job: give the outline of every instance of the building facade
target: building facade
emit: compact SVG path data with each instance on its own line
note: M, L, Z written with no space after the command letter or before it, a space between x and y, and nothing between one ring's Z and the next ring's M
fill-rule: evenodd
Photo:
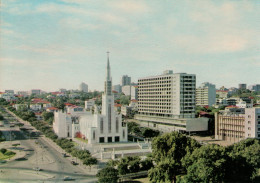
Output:
M234 108L232 109L228 109L215 114L215 139L222 140L224 140L234 142L238 142L241 140L248 138L256 138L260 139L260 108L243 108L245 109L238 108Z
M193 74L179 73L174 74L163 74L163 75L141 78L138 81L138 112L140 115L155 116L160 116L173 118L177 119L182 118L195 118L195 102L196 80L196 76Z
M211 106L215 104L216 102L216 90L215 85L212 84L208 82L204 82L206 83L202 83L202 85L196 89L196 105L205 106Z
M247 88L247 84L239 84L238 87L240 89L246 89Z
M122 87L126 85L131 85L131 77L130 77L127 75L123 75L121 79L121 85Z
M249 90L254 91L260 91L260 84L256 84L254 85L250 85L248 88Z

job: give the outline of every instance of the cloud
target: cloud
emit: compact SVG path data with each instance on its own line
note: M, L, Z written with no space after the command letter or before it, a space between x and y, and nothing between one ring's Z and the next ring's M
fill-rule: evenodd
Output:
M60 20L59 24L60 23L63 27L64 26L68 28L76 29L77 30L82 29L91 30L95 30L101 28L101 25L99 24L89 24L78 18L67 18Z
M133 1L125 0L123 1L113 1L108 3L109 6L119 11L126 13L136 14L137 13L145 13L151 11L151 9L148 5L143 2L139 1Z

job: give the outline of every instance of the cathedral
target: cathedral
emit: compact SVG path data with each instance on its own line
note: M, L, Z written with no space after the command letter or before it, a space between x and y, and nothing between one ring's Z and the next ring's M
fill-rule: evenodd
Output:
M109 58L108 54L107 61L106 76L104 88L104 92L102 96L102 105L101 112L96 105L93 115L92 112L79 110L79 106L67 106L65 111L58 111L54 112L54 119L53 128L58 137L62 137L64 138L68 137L77 138L75 137L86 139L89 144L103 143L118 142L127 142L128 134L127 126L122 124L122 117L119 113L114 110L114 96L112 92L112 82Z

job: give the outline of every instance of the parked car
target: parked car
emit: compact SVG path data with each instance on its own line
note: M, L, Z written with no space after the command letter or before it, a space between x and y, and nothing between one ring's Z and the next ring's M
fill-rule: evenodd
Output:
M72 166L73 165L77 165L78 164L74 161L71 161Z
M34 167L33 170L38 171L40 171L43 170L38 167Z
M76 180L74 178L66 176L67 177L63 177L65 178L62 180L67 181Z

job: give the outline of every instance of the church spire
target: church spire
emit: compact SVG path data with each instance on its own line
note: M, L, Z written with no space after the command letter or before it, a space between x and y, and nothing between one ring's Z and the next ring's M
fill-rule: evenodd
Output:
M107 52L107 70L106 68L107 74L106 72L107 76L106 74L105 89L105 94L110 96L111 94L112 96L112 81L110 68L109 57L109 52Z
M110 81L111 81L111 77L110 68L109 55L109 50L107 53L107 79L105 80Z

